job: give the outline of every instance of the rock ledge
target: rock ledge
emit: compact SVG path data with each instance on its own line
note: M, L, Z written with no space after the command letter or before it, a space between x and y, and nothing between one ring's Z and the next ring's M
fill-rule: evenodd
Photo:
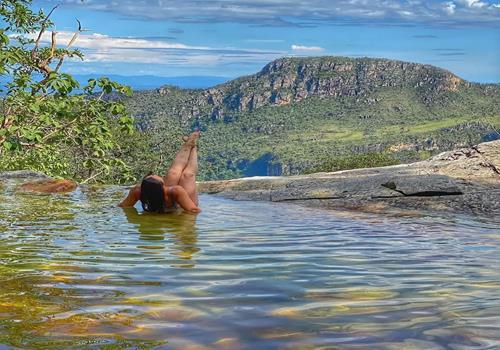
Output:
M337 172L285 177L257 177L199 183L199 191L238 200L261 200L277 202L293 202L304 205L317 207L371 211L383 211L391 208L429 210L441 210L474 213L500 213L500 139L470 147L442 153L425 161L409 164L376 168L359 169Z

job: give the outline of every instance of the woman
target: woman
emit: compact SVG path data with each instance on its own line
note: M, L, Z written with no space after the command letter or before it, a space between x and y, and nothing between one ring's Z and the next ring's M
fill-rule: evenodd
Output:
M176 156L170 168L162 179L160 176L149 173L143 180L141 184L133 187L129 192L127 196L119 205L121 207L133 207L139 199L144 210L150 212L164 213L175 209L178 205L183 209L188 212L196 214L202 211L198 208L198 198L195 179L198 169L196 140L199 138L199 131L193 133L185 139L185 142Z

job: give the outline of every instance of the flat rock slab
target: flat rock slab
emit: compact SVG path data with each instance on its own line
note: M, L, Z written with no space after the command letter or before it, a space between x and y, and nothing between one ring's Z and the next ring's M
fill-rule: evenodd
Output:
M23 191L28 191L44 193L65 193L74 191L77 187L77 184L73 181L61 179L44 179L40 180L34 181L29 181L22 184L17 187Z
M403 165L315 174L300 176L278 177L258 177L221 181L202 182L198 184L199 192L210 193L238 200L263 200L277 202L293 201L303 205L334 208L385 208L392 207L418 209L447 210L481 213L496 212L500 210L500 141L493 141L473 147L443 153L426 161Z
M458 182L447 176L435 174L429 175L420 175L402 174L394 175L390 173L364 175L359 176L337 176L333 174L329 176L317 177L260 178L256 179L251 178L224 182L210 182L200 183L199 188L202 192L222 195L229 198L255 200L267 200L275 202L299 200L322 199L346 199L351 198L362 199L385 198L412 196L433 196L462 195L463 193Z
M317 179L313 182L304 179L291 183L280 189L273 188L271 195L271 201L281 201L303 199L344 199L348 198L359 199L369 199L388 198L410 196L430 196L461 195L462 193L457 183L452 179L446 176L440 175L399 175L381 174L379 175L364 176L358 177Z

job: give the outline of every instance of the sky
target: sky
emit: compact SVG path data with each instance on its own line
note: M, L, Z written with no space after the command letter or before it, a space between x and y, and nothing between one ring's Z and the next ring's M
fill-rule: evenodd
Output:
M66 71L75 74L153 75L162 77L203 75L232 78L257 72L268 62L283 56L311 56L334 55L354 57L378 57L430 64L447 69L468 81L500 83L500 0L203 0L34 0L32 8L43 8L47 13L55 4L60 4L52 16L58 35L58 43L62 45L69 41L79 19L85 31L81 33L75 45L85 53L85 61L68 61L65 66ZM50 33L43 40L50 42Z

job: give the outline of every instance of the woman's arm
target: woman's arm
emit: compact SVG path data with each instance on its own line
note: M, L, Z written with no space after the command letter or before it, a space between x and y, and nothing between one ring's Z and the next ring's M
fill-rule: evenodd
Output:
M124 200L117 205L120 207L133 207L135 204L140 198L141 188L140 190L140 185L136 185L131 189L130 190L127 196Z
M180 186L173 186L172 188L172 192L175 202L177 202L185 211L196 214L201 212L201 209L193 202L184 188Z

